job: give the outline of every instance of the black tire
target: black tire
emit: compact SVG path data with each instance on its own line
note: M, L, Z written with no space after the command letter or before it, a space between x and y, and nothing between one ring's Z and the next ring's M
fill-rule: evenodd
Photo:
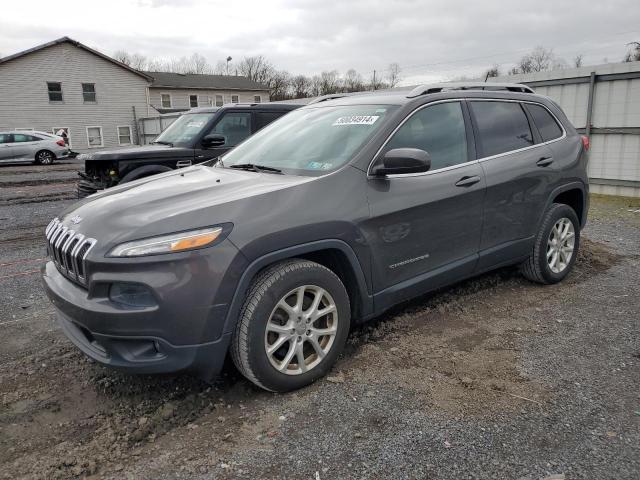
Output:
M51 151L47 150L42 150L37 152L34 159L34 163L39 164L45 165L49 165L53 164L56 157Z
M543 284L553 284L561 281L567 276L573 267L578 254L580 242L580 223L576 213L572 208L564 204L552 204L545 214L535 241L532 252L529 258L521 264L521 271L524 276L531 281ZM568 219L573 226L575 236L572 256L564 269L557 273L552 270L547 260L547 243L550 237L551 231L557 222L563 218Z
M267 268L254 279L244 302L231 344L231 356L238 370L249 380L263 389L276 392L285 392L301 388L324 376L330 369L343 349L350 327L350 303L346 289L336 274L324 266L311 261L300 259L290 259L273 265ZM330 294L335 304L337 313L337 331L330 349L317 365L305 372L294 375L285 374L275 368L268 358L265 345L265 335L268 321L279 300L296 288L307 285L316 285Z
M96 188L94 183L83 179L78 182L77 187L77 194L79 199L84 198L97 192L97 188Z
M125 183L147 177L149 176L167 172L173 170L170 168L165 166L159 165L150 165L146 166L140 167L132 171L127 174L120 180L119 184Z

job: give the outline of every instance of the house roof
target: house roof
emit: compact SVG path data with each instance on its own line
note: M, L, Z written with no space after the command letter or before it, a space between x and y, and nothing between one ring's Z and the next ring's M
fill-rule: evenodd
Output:
M268 90L268 87L243 76L198 74L187 74L163 72L143 72L153 78L151 87L202 89L246 90Z
M66 36L65 36L44 44L39 45L12 55L0 58L0 65L13 60L27 55L59 44L68 43L84 50L133 73L142 77L150 81L153 79L148 75L118 61L83 44Z

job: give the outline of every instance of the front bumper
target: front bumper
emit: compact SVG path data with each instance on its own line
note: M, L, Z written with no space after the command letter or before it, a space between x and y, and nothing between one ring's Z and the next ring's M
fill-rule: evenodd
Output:
M134 373L164 373L186 370L194 371L204 378L211 379L218 373L224 362L230 338L230 334L222 332L228 309L226 302L215 303L221 297L211 292L220 293L219 283L222 277L204 267L211 264L209 254L202 250L189 254L176 255L171 259L165 257L129 263L101 264L100 271L92 273L88 289L72 282L62 275L51 260L44 266L42 278L47 295L55 307L58 322L66 336L87 355L100 363ZM157 299L157 305L146 307L127 307L110 300L108 287L112 282L133 282L147 286ZM235 248L224 244L216 245L216 259L222 261L233 256Z

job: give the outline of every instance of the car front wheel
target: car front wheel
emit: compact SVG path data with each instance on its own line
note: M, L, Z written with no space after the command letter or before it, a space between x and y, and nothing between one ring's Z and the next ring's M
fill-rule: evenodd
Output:
M258 386L267 390L281 392L298 389L325 375L337 359L345 344L350 325L350 305L347 292L341 281L332 271L317 263L299 259L285 261L269 267L254 280L243 306L232 342L231 353L235 365L244 376Z
M566 277L574 265L578 252L580 240L580 223L574 210L566 204L552 204L545 214L538 233L530 257L521 266L521 270L524 276L530 280L538 283L547 284L557 283Z

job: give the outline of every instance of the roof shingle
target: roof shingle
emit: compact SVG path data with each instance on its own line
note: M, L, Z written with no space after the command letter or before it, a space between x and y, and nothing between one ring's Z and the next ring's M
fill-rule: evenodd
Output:
M150 87L181 88L216 89L235 90L268 90L267 86L251 80L246 77L241 76L198 74L185 74L165 72L151 72L145 71L144 74L154 78Z

